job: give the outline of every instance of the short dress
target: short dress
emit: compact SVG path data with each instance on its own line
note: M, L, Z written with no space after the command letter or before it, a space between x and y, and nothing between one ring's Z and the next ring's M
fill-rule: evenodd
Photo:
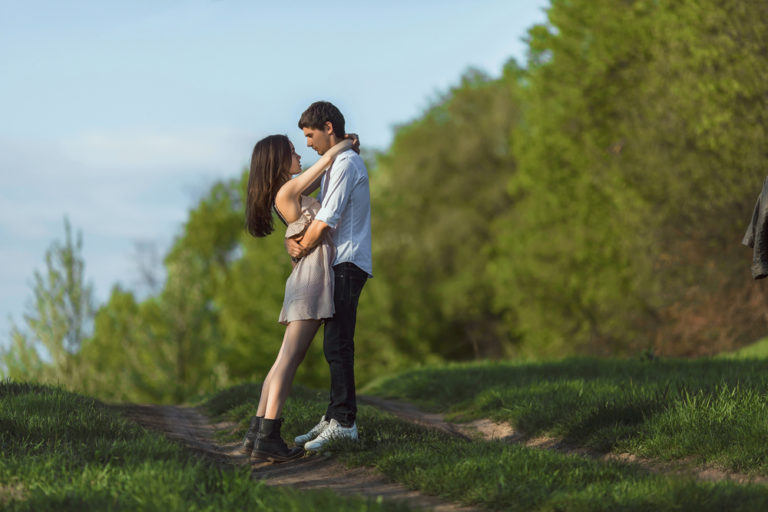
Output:
M335 248L327 231L318 245L309 253L297 262L287 280L283 305L278 321L283 324L298 320L316 319L320 320L330 318L334 316L333 289L334 277L332 263L335 257ZM301 214L299 218L287 225L285 238L291 238L301 234L306 230L320 209L321 204L317 199L307 196L301 196Z

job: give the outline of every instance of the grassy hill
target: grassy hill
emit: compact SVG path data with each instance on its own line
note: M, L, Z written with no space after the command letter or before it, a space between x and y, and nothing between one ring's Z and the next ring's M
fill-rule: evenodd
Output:
M679 468L688 466L707 467L764 481L768 474L768 339L738 352L700 360L579 358L536 363L476 362L418 368L371 383L363 392L407 401L458 422L482 417L507 422L526 436L554 436L571 446L587 449L589 453L629 453L646 459L673 462L676 471L656 472L641 465L565 453L499 441L468 440L405 422L371 406L359 405L360 442L331 444L328 451L346 465L375 467L391 479L423 492L494 510L644 510L737 511L768 510L768 485L724 480L702 482ZM272 488L252 479L247 468L223 468L122 417L113 406L59 388L6 381L0 384L0 504L4 510L243 510L401 510L404 506L342 497L332 493L304 493ZM223 389L201 402L212 418L238 421L241 432L220 435L239 438L257 404L260 385L252 383ZM327 393L298 387L284 409L286 440L309 429L325 411Z
M759 359L645 360L593 359L583 358L541 363L479 362L419 368L372 383L364 392L410 401L428 410L445 413L455 420L485 417L508 422L527 435L550 435L597 453L615 452L760 477L768 475L768 450L764 442L768 435L768 362ZM568 454L497 441L466 440L403 422L374 408L362 405L357 418L361 441L334 445L330 450L346 464L374 466L394 480L432 494L493 509L522 510L768 510L768 487L760 484L738 484L732 481L704 482L677 470L662 474L637 465ZM327 393L300 389L293 393L284 411L287 437L307 431L325 411ZM207 401L212 414L239 421L243 429L259 398L257 384L229 388Z
M759 340L754 343L733 352L723 353L717 356L718 358L731 359L768 359L768 337Z
M344 498L330 492L298 492L291 489L275 489L251 478L249 469L220 467L156 433L150 432L123 418L114 409L88 397L64 391L59 388L0 381L0 509L16 511L67 511L100 510L185 511L256 510L274 511L341 510L358 512L362 510L395 510L395 506L379 504L362 499Z

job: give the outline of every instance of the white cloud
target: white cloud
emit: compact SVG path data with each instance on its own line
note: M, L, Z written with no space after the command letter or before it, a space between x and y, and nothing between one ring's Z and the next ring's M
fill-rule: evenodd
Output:
M0 229L23 238L37 238L50 233L52 222L58 225L65 214L81 220L83 229L93 229L97 232L136 237L152 230L152 225L180 221L185 215L191 199L185 192L191 188L197 190L215 180L237 176L248 158L250 149L247 135L223 128L213 127L162 132L145 130L83 133L60 141L0 139Z
M138 129L124 129L116 131L95 131L83 133L64 139L60 146L62 155L94 171L100 169L135 178L158 173L178 175L183 175L192 170L207 172L235 174L249 157L251 137L247 134L223 127L201 127L197 128L183 128L165 131Z
M134 243L139 240L152 240L165 251L180 227L196 197L190 196L190 190L201 194L213 180L237 177L250 156L252 142L247 134L220 127L202 127L173 130L142 130L94 131L73 135L61 140L0 138L0 308L0 334L7 334L6 319L10 313L19 324L25 301L31 296L30 282L35 268L42 269L45 250L53 241L64 239L63 219L66 214L74 229L83 235L87 277L93 280L99 299L104 301L113 283L132 285L135 279Z

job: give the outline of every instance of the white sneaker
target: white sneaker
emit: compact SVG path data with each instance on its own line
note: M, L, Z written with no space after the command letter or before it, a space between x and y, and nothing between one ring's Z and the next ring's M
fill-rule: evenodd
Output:
M317 451L333 439L345 439L358 440L358 433L356 423L353 423L352 427L347 428L340 425L335 419L331 419L330 424L313 440L304 444L305 450Z
M325 415L323 415L320 422L311 429L308 433L295 437L294 441L297 446L303 446L307 442L316 438L329 426L330 422L326 419Z

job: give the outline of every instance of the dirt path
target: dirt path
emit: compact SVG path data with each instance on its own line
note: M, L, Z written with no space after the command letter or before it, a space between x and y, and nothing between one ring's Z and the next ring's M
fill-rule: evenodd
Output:
M188 447L222 464L242 465L251 464L253 478L262 479L267 485L286 486L306 490L330 489L341 494L374 497L381 496L384 500L403 501L412 507L442 512L468 512L480 509L455 504L408 489L400 484L390 482L372 468L347 468L328 456L310 455L289 463L277 464L264 463L254 464L241 452L239 442L219 443L214 440L214 432L222 430L230 432L236 428L235 424L226 422L211 424L206 417L195 408L172 406L140 405L118 406L123 414L146 428L160 432L170 439L182 442Z
M466 440L472 439L499 440L510 443L516 443L533 448L546 449L568 454L573 454L606 461L617 461L638 465L651 473L671 473L692 476L702 481L732 481L739 484L751 483L768 484L768 478L759 476L725 471L716 468L698 467L688 460L669 462L639 457L628 453L618 454L597 452L566 444L559 438L542 436L536 437L529 437L514 429L510 424L486 419L475 420L469 423L453 423L446 421L444 414L423 412L411 404L404 402L376 397L358 395L359 401L390 413L406 421L445 432Z

